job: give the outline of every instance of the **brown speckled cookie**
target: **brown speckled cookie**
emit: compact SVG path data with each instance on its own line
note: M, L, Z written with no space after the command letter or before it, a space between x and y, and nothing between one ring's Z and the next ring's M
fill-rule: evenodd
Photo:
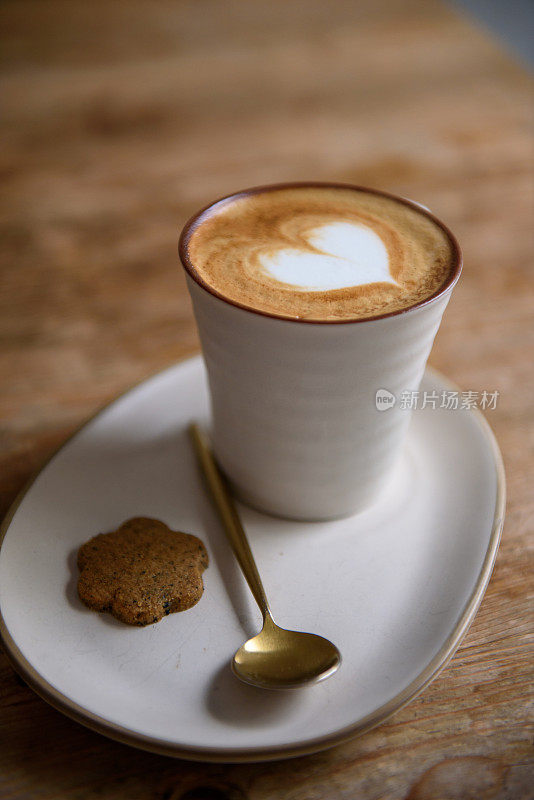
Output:
M80 599L92 610L109 612L122 622L141 626L156 622L169 613L188 609L197 603L203 592L202 572L208 565L208 556L202 541L195 536L170 530L164 523L154 519L138 517L128 520L115 531L97 535L79 548L77 561L79 570L78 591Z

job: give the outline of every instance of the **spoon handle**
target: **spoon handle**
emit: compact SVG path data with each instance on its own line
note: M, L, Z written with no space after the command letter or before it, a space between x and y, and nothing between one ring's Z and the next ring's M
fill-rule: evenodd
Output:
M231 495L227 487L226 481L219 469L212 454L207 438L195 423L190 423L189 432L201 467L222 523L233 550L253 595L262 613L264 619L271 616L265 593L250 546Z

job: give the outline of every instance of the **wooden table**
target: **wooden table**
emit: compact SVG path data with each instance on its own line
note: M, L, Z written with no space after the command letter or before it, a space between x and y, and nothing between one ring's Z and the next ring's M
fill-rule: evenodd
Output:
M2 270L0 325L1 507L4 512L26 480L85 418L131 384L197 350L195 327L176 253L177 234L187 216L214 197L252 184L306 178L355 182L387 189L425 202L455 230L465 251L465 268L430 360L464 389L500 391L498 406L488 416L503 450L508 479L508 517L493 579L475 622L451 664L417 700L375 731L324 753L273 764L229 766L193 764L139 752L106 739L63 717L31 692L2 657L0 791L2 798L209 800L287 798L293 800L531 798L534 774L528 722L532 699L528 641L532 560L527 562L527 545L532 543L534 501L528 469L534 387L532 363L532 248L533 176L531 78L498 45L443 5L415 0L228 2L21 0L4 3L2 149Z

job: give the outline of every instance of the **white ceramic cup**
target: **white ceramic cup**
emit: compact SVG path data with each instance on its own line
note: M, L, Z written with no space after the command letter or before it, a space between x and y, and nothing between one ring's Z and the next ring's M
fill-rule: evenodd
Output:
M367 319L313 322L288 319L246 308L218 294L198 276L186 250L189 237L215 203L204 209L186 224L180 240L180 255L185 268L208 375L212 410L212 439L216 458L238 497L255 508L282 517L311 520L320 520L349 515L368 506L386 483L402 447L411 414L398 403L403 392L417 391L444 311L461 270L461 254L455 238L442 223L417 204L397 198L431 217L450 236L455 260L446 284L432 297L408 309ZM393 408L377 408L376 393L384 388L398 399ZM268 190L272 187L258 187L235 196Z

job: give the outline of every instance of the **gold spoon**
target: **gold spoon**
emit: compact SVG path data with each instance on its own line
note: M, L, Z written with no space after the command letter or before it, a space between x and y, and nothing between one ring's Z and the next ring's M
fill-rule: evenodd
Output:
M265 593L247 538L225 480L215 461L205 436L195 424L191 424L189 430L198 458L221 520L231 545L263 617L263 627L260 633L249 640L234 654L232 668L236 676L247 683L264 688L279 689L292 688L321 681L334 673L341 663L341 655L332 642L318 635L287 630L280 627L273 620Z

